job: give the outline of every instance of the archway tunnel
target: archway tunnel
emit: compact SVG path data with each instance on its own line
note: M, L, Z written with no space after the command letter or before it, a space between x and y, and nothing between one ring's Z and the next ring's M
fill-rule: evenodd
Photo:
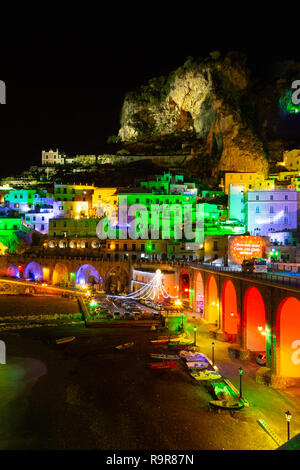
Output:
M266 326L266 315L264 302L261 294L256 287L249 287L245 294L244 301L244 313L245 319L244 323L246 330L246 346L249 350L254 351L258 351L262 352L266 351L266 335L264 334Z
M276 344L277 352L276 350L277 358L277 374L286 377L300 378L300 301L294 297L286 297L280 304L278 308L276 320L276 330L277 340Z
M237 307L237 299L236 290L232 281L230 280L226 280L223 286L222 293L222 324L224 332L228 334L231 341L235 342L240 326L240 314Z

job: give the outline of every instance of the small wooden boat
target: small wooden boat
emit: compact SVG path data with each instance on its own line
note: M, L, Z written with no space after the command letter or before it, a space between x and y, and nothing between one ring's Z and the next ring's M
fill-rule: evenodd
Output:
M179 364L175 361L163 361L161 362L149 363L147 366L151 369L167 369L176 368L178 365Z
M200 361L198 362L186 362L186 366L189 368L202 369L204 369L209 368L207 367L211 365L208 362L204 361L200 362Z
M170 336L160 336L155 339L151 340L150 340L152 344L166 344L170 341L175 342L180 341L182 338L183 340L182 335L178 336L168 335Z
M173 342L173 341L168 343L168 348L173 349L186 349L190 347L193 343L189 342Z
M211 400L213 401L209 401L209 404L216 407L220 408L229 409L240 409L244 407L244 405L243 403L238 401L222 400Z
M167 339L158 339L156 340L151 340L151 343L154 344L158 345L163 344L168 344L169 340Z
M69 337L67 337L61 338L56 340L56 344L63 344L71 342L75 340L76 338L73 336Z
M218 372L209 370L201 370L193 369L190 373L191 376L195 379L200 381L203 380L214 380L219 379L222 377L221 376Z
M115 349L120 350L128 349L129 348L133 346L134 344L134 342L128 342L130 343L126 343L121 345L115 346Z
M160 354L156 354L152 353L151 355L150 353L151 358L156 359L170 360L171 361L178 360L180 359L178 355L174 355Z
M186 351L182 351L179 353L180 357L188 362L193 362L193 361L197 362L201 362L205 361L209 363L210 363L210 361L204 354L199 352L195 353L192 352L188 350Z

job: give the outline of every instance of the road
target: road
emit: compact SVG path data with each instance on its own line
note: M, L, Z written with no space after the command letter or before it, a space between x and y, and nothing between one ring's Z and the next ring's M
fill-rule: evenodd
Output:
M89 329L79 326L37 328L17 333L3 333L0 338L6 342L9 367L17 367L13 384L14 394L6 398L6 413L2 414L4 405L0 399L0 414L3 418L0 430L0 449L84 449L113 450L184 450L188 449L219 450L251 450L255 449L270 450L276 448L276 444L257 424L258 411L253 401L251 407L228 414L209 411L208 404L211 396L204 386L194 383L181 362L177 369L164 371L149 370L146 366L150 359L149 353L166 351L164 346L153 347L149 340L155 335L147 328L113 328ZM55 344L55 338L76 335L76 341L60 347ZM4 395L8 379L4 366L1 370L0 396ZM113 346L134 340L134 346L129 350L117 351ZM205 331L198 333L197 341L202 342L204 348L208 347L209 339ZM216 349L217 364L221 356L221 346Z

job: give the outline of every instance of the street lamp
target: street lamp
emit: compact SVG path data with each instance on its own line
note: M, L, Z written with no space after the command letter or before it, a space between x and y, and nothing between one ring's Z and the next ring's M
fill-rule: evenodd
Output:
M196 346L196 335L197 329L198 328L194 327L194 346Z
M287 422L287 440L291 439L290 438L290 423L292 415L291 414L288 410L285 414L285 415Z
M240 380L240 391L239 398L242 398L242 378L243 370L240 366L239 370Z
M214 367L214 348L215 344L216 343L212 342L212 363Z

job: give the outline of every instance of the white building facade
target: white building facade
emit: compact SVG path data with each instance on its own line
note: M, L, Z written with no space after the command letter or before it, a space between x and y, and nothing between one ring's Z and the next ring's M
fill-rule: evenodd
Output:
M276 232L297 230L297 216L298 204L297 191L285 189L276 189L278 190L264 191L248 191L245 196L245 203L247 229L251 235L270 236Z

